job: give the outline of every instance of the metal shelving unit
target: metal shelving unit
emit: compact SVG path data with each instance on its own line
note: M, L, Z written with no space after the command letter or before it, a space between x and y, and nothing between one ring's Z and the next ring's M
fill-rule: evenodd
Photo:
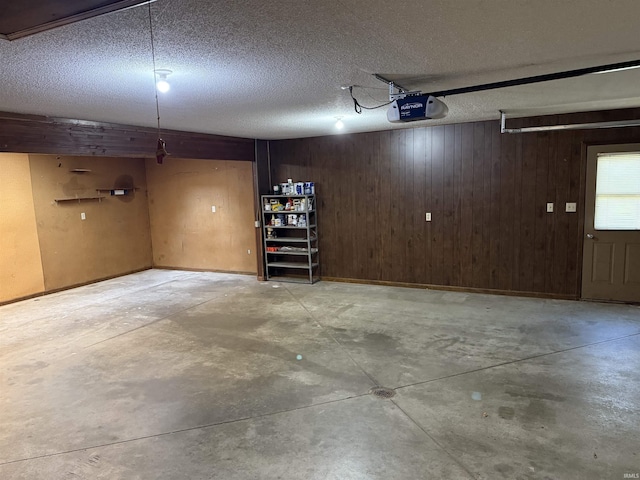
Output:
M319 280L319 261L317 228L315 195L261 195L265 266L267 280L312 284Z

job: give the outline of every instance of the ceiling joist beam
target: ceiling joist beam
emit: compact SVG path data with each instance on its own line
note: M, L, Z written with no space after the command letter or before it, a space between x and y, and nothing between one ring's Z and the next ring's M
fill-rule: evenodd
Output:
M0 38L12 41L25 37L84 20L105 14L153 2L154 0L115 0L109 3L109 4L83 11L76 10L78 13L67 15L52 21L41 23L35 22L32 26L15 31L7 31L0 34Z

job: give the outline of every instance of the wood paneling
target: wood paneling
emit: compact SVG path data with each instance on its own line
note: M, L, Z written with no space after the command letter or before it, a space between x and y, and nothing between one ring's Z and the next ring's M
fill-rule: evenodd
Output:
M576 299L580 293L584 199L584 173L586 145L600 143L632 143L640 140L640 128L500 134L498 121L492 121L305 139L270 141L271 182L281 182L287 179L316 181L322 273L325 277L381 282L434 285L506 292L524 292ZM547 125L640 118L640 109L631 109L614 112L599 112L510 120L509 126ZM565 213L565 202L578 202L578 213ZM555 213L546 213L546 202L555 203ZM432 223L425 222L425 212L432 212Z
M255 155L256 161L253 165L254 203L255 218L262 220L262 208L260 195L271 193L270 162L268 146L268 142L263 140L256 140L255 145ZM255 228L257 263L257 273L258 279L262 281L266 280L266 269L263 248L263 228Z
M30 155L31 179L46 292L117 276L151 267L151 248L146 190L145 161L138 159L82 157L42 155ZM130 195L110 196L109 192L98 192L97 189L110 189L119 187L137 187ZM55 199L104 196L102 200L56 202ZM90 170L83 173L75 173L71 171L80 168ZM80 217L85 213L85 221Z
M0 152L36 153L62 155L125 157L155 157L158 134L156 129L108 123L34 116L0 112ZM254 140L250 139L167 130L162 130L162 137L166 142L170 157L200 159L241 160L254 161Z
M168 160L162 165L158 165L150 158L147 162L147 173L149 193L149 208L154 266L163 267L251 273L256 273L256 244L252 162L180 159ZM212 212L213 205L217 211Z
M28 154L0 154L0 162L2 166L0 170L0 303L44 292L44 280L37 231Z

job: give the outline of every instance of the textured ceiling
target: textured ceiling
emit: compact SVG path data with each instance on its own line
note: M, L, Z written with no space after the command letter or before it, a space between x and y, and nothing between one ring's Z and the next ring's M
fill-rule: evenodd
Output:
M375 105L388 100L388 88L372 76L372 72L402 80L403 86L428 92L630 60L640 59L637 23L640 13L639 0L406 0L394 2L378 0L247 0L241 1L159 0L151 4L156 40L157 68L171 68L171 91L160 95L161 123L164 128L265 139L288 138L334 134L336 117L342 117L346 133L399 128L386 120L386 108L356 114L348 93L340 85L357 85L353 92L363 105ZM36 114L154 127L156 119L147 5L93 18L11 42L0 39L0 111ZM516 116L640 106L640 69L453 96L444 99L451 113L443 120L399 125L403 127L499 118L499 109Z

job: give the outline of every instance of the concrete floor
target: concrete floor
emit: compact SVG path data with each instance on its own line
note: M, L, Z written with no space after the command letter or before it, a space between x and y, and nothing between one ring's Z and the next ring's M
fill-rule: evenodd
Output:
M0 307L0 479L11 479L517 479L624 479L640 474L640 308L636 306L545 300L322 282L313 286L258 282L251 276L152 270L72 290ZM367 393L375 384L396 389L393 399L379 399Z

